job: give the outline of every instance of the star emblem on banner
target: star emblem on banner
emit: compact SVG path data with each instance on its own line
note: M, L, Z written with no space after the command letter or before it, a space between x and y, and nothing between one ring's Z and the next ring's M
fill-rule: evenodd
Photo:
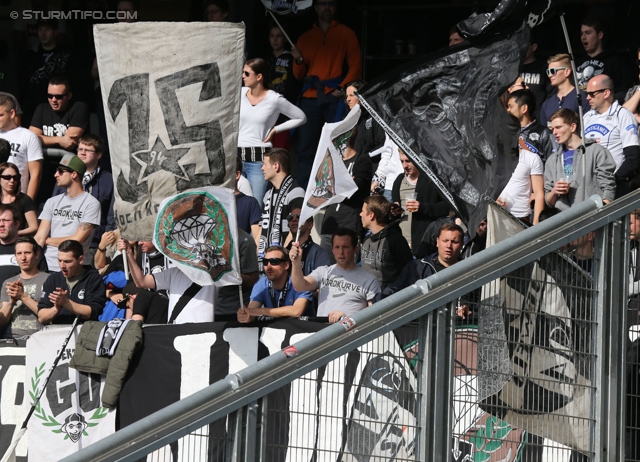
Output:
M189 148L176 148L168 149L158 135L150 151L141 151L134 153L134 157L144 164L141 174L141 181L143 181L153 174L161 171L165 171L179 178L189 181L189 178L183 167L179 163L180 159L189 151Z

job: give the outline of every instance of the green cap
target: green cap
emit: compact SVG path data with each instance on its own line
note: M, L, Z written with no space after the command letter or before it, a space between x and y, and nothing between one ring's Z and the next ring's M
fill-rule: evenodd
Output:
M59 165L63 166L71 170L76 172L81 175L84 175L86 171L86 166L84 162L76 155L72 154L65 154L61 160Z

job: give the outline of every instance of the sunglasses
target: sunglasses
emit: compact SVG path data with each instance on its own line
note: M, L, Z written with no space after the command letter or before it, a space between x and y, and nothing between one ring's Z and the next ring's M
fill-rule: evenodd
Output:
M65 98L68 94L69 93L64 93L66 94L47 94L48 99L61 100Z
M123 298L119 299L116 304L118 307L119 308L126 308L126 302L130 299L131 295L129 294L124 294Z
M263 265L265 266L269 265L273 266L277 266L282 264L287 261L287 260L280 258L264 258L263 261Z
M1 178L7 181L14 180L19 180L19 175L0 175L0 179Z
M248 71L243 71L243 75L246 77L248 77L252 75L256 75L254 73L246 72Z
M554 76L556 75L558 71L568 69L568 67L557 67L553 68L550 68L546 70L546 75L549 76Z
M585 92L586 96L592 98L596 96L598 94L605 91L605 90L609 90L607 89L600 89L598 90Z
M60 175L62 175L66 173L70 173L72 172L71 170L60 167L59 166L56 170L56 172Z
M286 217L287 221L292 221L295 217L295 219L299 219L300 218L300 214L290 214Z

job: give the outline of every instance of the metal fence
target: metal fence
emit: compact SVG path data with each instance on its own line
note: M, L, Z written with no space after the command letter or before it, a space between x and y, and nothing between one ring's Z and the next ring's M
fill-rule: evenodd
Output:
M604 207L595 197L495 245L353 316L348 322L332 325L257 363L126 428L64 460L70 461L135 460L151 453L147 460L275 461L444 461L566 461L639 460L639 441L638 342L633 340L638 317L637 305L628 309L630 264L629 212L640 206L640 191ZM463 320L455 316L456 306L468 303L474 314Z

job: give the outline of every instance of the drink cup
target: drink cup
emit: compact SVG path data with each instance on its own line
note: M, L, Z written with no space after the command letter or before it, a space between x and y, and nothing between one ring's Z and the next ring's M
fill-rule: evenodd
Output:
M419 209L418 208L416 201L417 196L415 192L409 192L411 193L406 193L405 198L405 209L411 212L415 212Z

